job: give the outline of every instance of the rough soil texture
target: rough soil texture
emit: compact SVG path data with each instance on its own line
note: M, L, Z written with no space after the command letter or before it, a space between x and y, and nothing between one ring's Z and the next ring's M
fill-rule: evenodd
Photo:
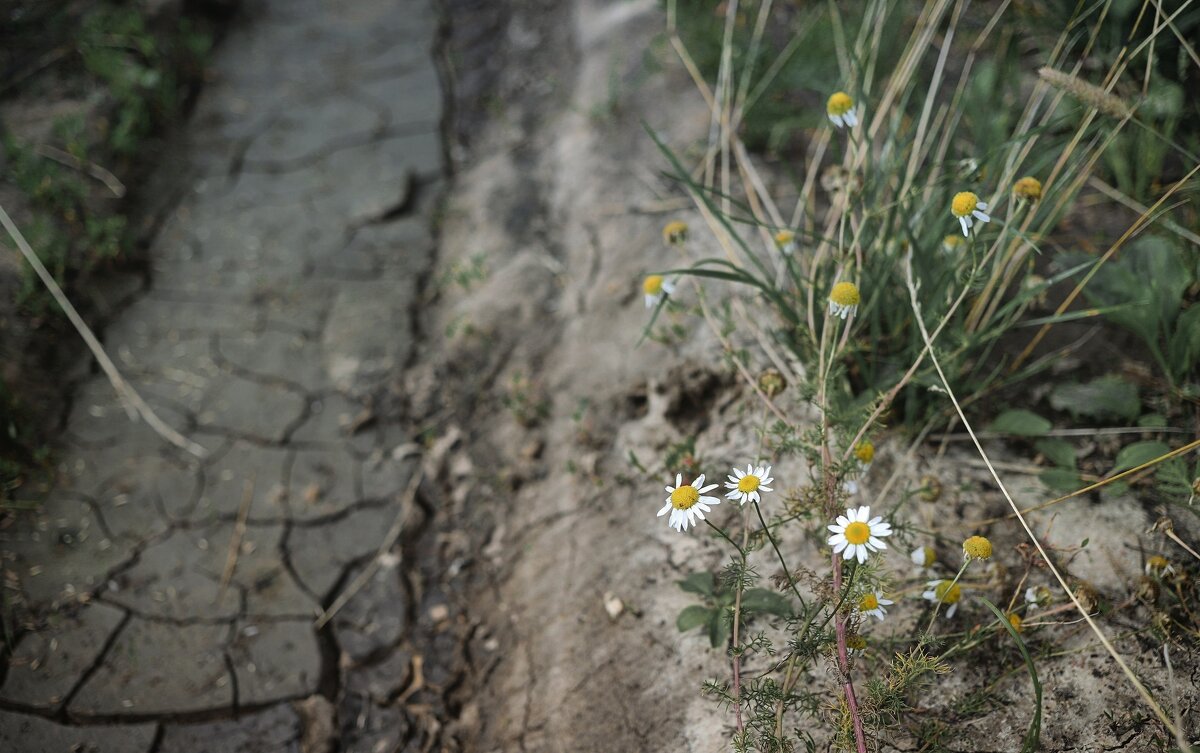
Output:
M130 425L103 380L91 377L76 393L63 443L62 481L41 508L2 531L9 599L20 599L21 630L0 686L0 747L56 751L84 741L101 751L726 751L731 715L700 695L702 680L727 677L727 661L697 633L678 634L674 618L691 600L674 582L723 563L725 552L706 535L674 533L659 517L668 447L694 435L701 469L713 476L754 453L761 411L723 363L715 335L690 314L665 315L681 328L669 343L636 343L647 318L637 281L679 259L659 238L667 219L686 218L703 246L702 225L659 171L665 166L641 120L691 160L708 129L708 111L666 46L653 43L664 23L656 2L523 1L481 11L468 0L450 0L443 70L449 71L457 174L442 186L439 79L431 58L438 17L420 0L334 4L271 0L228 37L192 124L185 178L191 187L153 245L154 284L104 332L105 345L164 418L211 450L203 463L167 449L142 426ZM1159 731L1084 627L1053 634L1064 655L1038 665L1047 688L1044 750L1153 750ZM1019 747L1033 700L1011 645L956 660L953 673L919 702L922 718L953 718L944 749L1009 751ZM1092 543L1070 566L1113 603L1125 600L1142 564L1128 532L1146 530L1155 516L1129 499L1074 502L1038 517L1054 544ZM933 461L908 459L900 439L884 439L861 496L872 504L893 471L903 487L932 472L946 489L941 500L909 507L916 522L957 539L1006 507L964 451ZM1157 647L1126 636L1117 643L1159 698L1171 697ZM987 715L952 714L952 703L1011 667ZM906 637L927 613L917 594L908 594L883 632ZM817 542L793 538L784 543L792 567L825 567ZM1009 522L989 528L1001 561L1014 569L1019 529ZM1196 660L1173 655L1182 708L1195 702ZM778 466L780 497L807 484L807 468ZM889 554L900 581L915 583L902 543ZM313 618L351 590L354 595L321 630ZM833 670L820 665L805 683L834 692ZM990 620L982 606L964 604L959 626ZM875 651L856 666L860 679L878 670L886 657ZM1012 484L1027 502L1044 494L1029 477ZM401 538L376 557L396 521ZM944 544L940 559L957 564L956 544ZM722 504L719 522L735 525L737 512ZM886 750L915 750L903 737Z

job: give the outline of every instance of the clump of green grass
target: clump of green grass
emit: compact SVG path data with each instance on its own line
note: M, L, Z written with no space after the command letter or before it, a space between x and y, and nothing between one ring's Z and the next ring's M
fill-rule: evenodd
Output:
M667 2L668 37L711 109L710 138L703 151L678 153L652 132L672 180L693 202L704 229L669 224L664 240L679 249L685 262L647 277L643 285L653 330L664 309L702 316L762 410L758 447L747 449L722 489L703 474L691 483L676 474L660 513L677 530L703 525L732 551L721 590L697 591L702 574L682 586L704 598L679 616L680 630L705 627L713 644L727 647L731 679L706 683L705 691L734 711L734 750L816 749L808 717L822 719L835 746L862 752L894 734L939 737L947 731L905 724L916 690L945 671L949 660L1013 639L1033 682L1032 715L1022 748L1038 748L1042 685L1022 631L1055 623L1028 621L1050 587L1032 584L1034 563L1043 564L1066 599L1041 615L1078 611L1164 731L1180 740L1180 727L1134 673L1095 620L1102 605L1094 589L1070 577L1073 550L1050 552L1035 535L983 449L967 409L1016 390L1080 345L1039 349L1047 329L1100 316L1135 333L1153 355L1163 383L1150 389L1113 374L1083 377L1047 393L1055 420L1082 417L1126 423L1131 439L1111 459L1082 457L1052 420L1028 408L993 413L989 431L1023 444L1052 466L1045 477L1075 495L1157 476L1181 494L1191 467L1168 424L1186 409L1200 324L1190 313L1197 280L1194 262L1173 251L1169 236L1186 237L1195 214L1164 217L1173 197L1190 197L1194 170L1169 183L1112 167L1132 154L1153 172L1192 154L1177 132L1179 107L1149 108L1155 47L1172 26L1135 18L1103 75L1091 82L1079 72L1105 34L1109 2L1077 7L1058 34L1017 37L1005 4L984 10L938 0L916 6L869 0L799 11L767 4L726 4L717 16L705 4ZM992 565L992 545L978 534L964 540L962 565L930 559L928 536L904 522L905 503L937 493L935 484L889 496L894 477L870 507L856 498L887 422L903 425L919 442L938 426L963 426L1032 545L1019 582ZM879 672L867 625L918 593L928 604L912 637L886 644L898 658ZM790 569L783 553L789 541L825 540L833 549L828 573ZM987 592L1007 595L1004 611L985 600L998 622L961 629L939 627L963 605ZM1135 220L1123 233L1101 224L1081 242L1073 223L1133 205ZM756 608L762 559L781 569L774 608ZM883 565L885 543L910 546L919 576ZM768 496L790 457L809 468L809 477L780 481L796 490L785 499ZM981 714L998 701L987 686L965 698L953 714ZM800 683L823 665L834 666L834 687L825 695ZM1096 237L1114 241L1104 255L1073 253ZM765 167L753 150L795 158L791 166ZM737 516L719 515L722 495L743 505ZM1153 228L1122 257L1116 254L1133 235ZM769 367L780 377L768 389L758 375ZM1071 308L1082 293L1095 308ZM1200 60L1186 78L1200 77Z

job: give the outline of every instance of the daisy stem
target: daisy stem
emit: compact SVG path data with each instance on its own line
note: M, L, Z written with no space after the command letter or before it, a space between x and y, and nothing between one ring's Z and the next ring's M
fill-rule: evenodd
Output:
M867 753L865 735L850 674L846 636L846 619L835 611L835 633L837 646L838 666L843 678L843 690L846 698L847 708L852 720L857 753ZM832 556L833 576L833 584L835 592L842 591L842 556L835 552Z
M744 548L740 546L728 536L723 529L715 525L706 518L703 522L709 527L719 534L722 538L736 549L744 561L745 555Z
M785 577L791 589L799 601L802 611L807 612L807 605L805 600L799 591L795 583L791 572L775 540L758 504L752 502L753 505L763 529L775 552L783 569Z

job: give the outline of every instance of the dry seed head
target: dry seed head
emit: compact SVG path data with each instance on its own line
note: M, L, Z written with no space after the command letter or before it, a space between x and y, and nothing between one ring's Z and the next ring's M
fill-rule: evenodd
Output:
M942 486L940 481L937 477L930 475L924 475L920 481L922 489L917 494L923 501L932 502L936 501L941 497L942 491Z
M774 397L783 392L787 388L787 383L783 375L776 369L770 368L765 370L759 375L758 384L763 393L769 397Z
M1122 119L1131 115L1131 109L1118 97L1101 88L1080 79L1072 75L1044 66L1038 72L1040 77L1053 87L1063 91L1082 103L1090 106L1114 118Z

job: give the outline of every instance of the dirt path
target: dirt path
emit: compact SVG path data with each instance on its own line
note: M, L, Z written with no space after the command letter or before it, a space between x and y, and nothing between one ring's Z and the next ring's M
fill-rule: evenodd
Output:
M425 657L418 633L436 641L452 619L436 587L416 588L415 560L437 569L439 552L422 552L416 542L431 529L425 496L406 494L422 455L410 428L371 408L413 356L421 287L433 258L432 211L442 184L441 90L432 55L439 25L435 7L425 0L340 3L273 1L253 4L220 50L188 133L184 197L152 244L152 284L103 333L105 348L164 419L210 451L203 461L175 452L142 425L131 424L102 375L88 377L75 393L60 448L60 482L39 509L2 532L7 604L18 617L14 655L0 678L0 750L63 751L78 743L97 751L318 750L339 736L345 749L389 749L426 736L416 715L394 710L396 697L424 703L428 713L448 717L440 705L453 676L448 664ZM318 631L313 623L369 562L398 514L403 524L401 542L329 624ZM438 653L455 660L452 641Z

